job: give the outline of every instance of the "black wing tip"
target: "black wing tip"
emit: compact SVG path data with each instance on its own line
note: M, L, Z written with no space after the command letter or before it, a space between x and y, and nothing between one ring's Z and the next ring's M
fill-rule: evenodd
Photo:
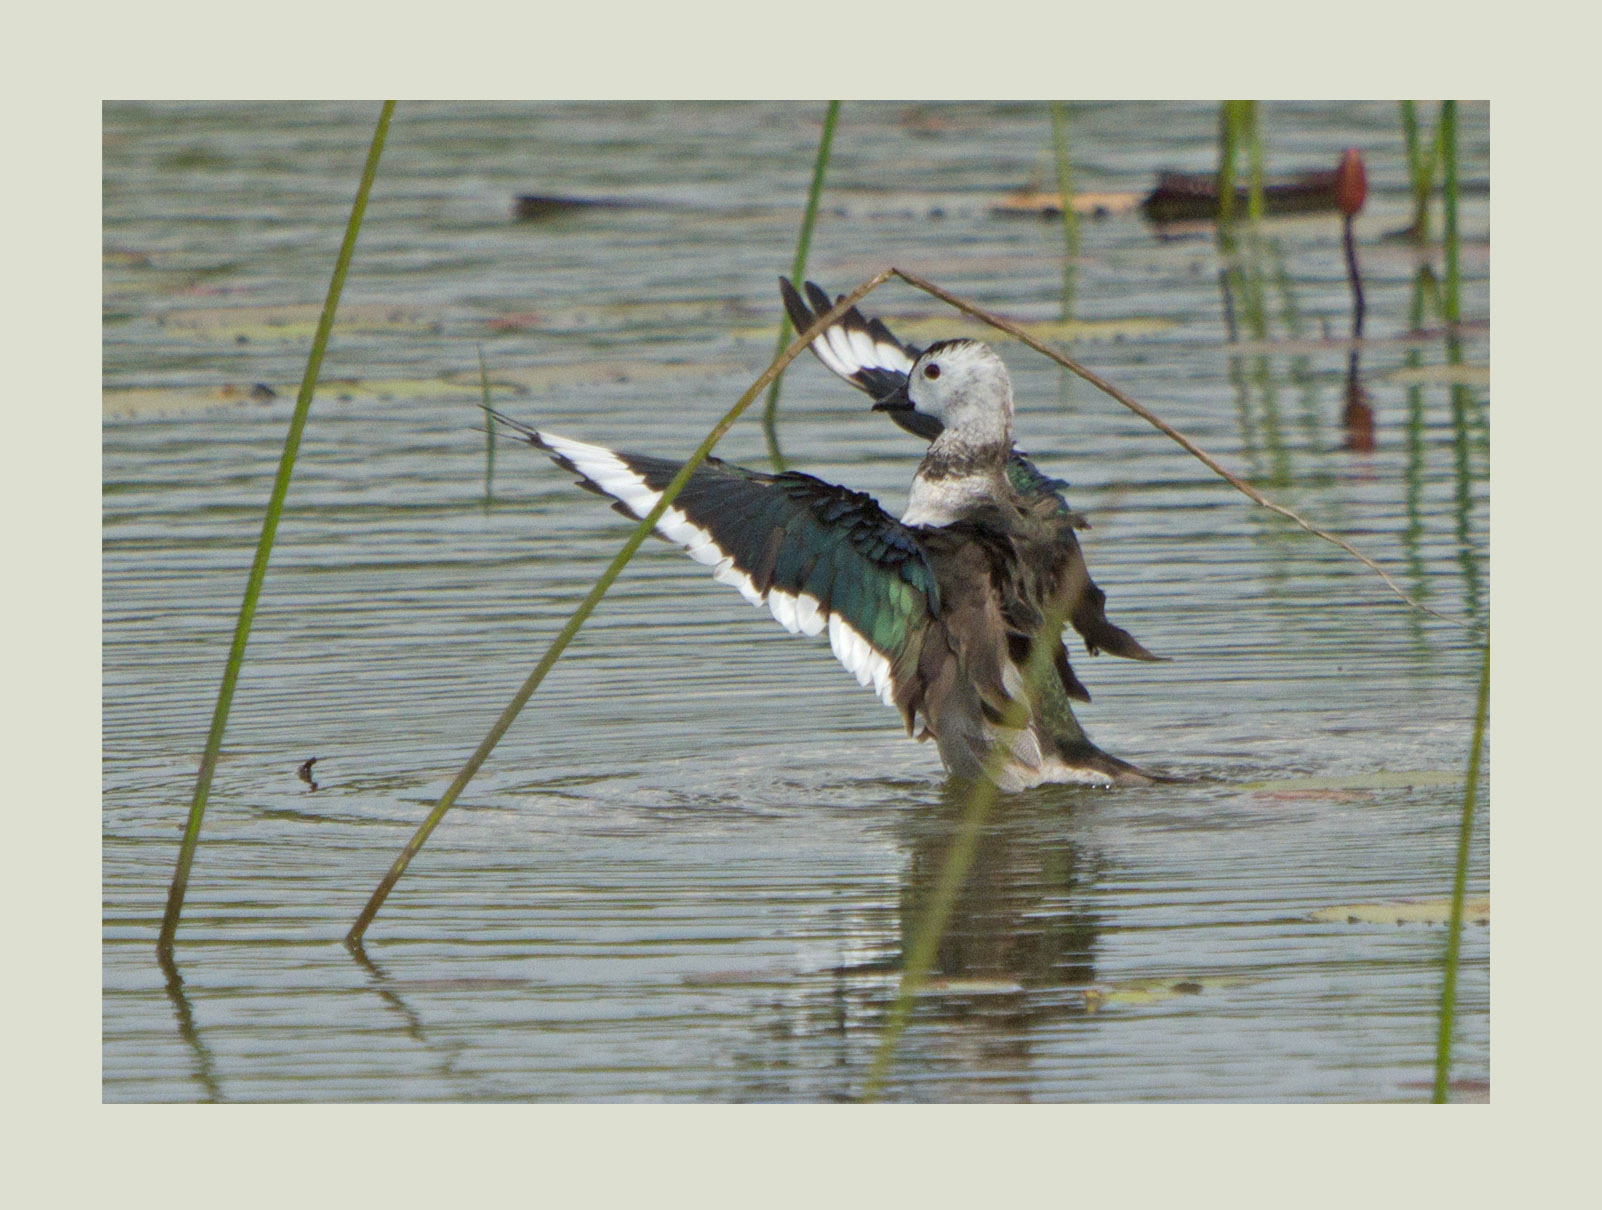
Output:
M779 279L782 302L793 326L798 333L803 332L816 322L817 316L813 313L788 279L782 276Z
M563 469L580 477L578 485L604 496L610 495L597 486L572 460L549 443L542 432L484 404L484 411L495 421L514 432L521 440L544 453Z
M512 431L522 439L533 445L550 452L538 430L486 404L481 404L480 407L491 420Z

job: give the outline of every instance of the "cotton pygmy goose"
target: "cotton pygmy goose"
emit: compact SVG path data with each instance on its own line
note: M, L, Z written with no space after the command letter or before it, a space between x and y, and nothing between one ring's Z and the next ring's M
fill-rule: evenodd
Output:
M1061 491L1069 485L1043 473L1008 440L1004 475L1023 515L1022 526L1058 548L1055 558L1063 564L1070 618L1092 656L1103 650L1125 658L1152 661L1160 660L1124 630L1108 623L1104 615L1105 593L1090 580L1074 530L1089 527L1088 519L1070 508ZM879 319L867 319L854 306L809 346L824 366L874 398L874 410L886 412L904 430L937 444L947 426L942 414L916 405L910 395L910 374L924 350L898 340ZM803 301L788 279L779 279L786 308L798 331L806 330L833 305L822 288L808 281L805 287L816 314ZM976 342L943 342L928 349L929 353L954 344L976 345L990 354L997 391L1005 394L1007 416L1011 415L1011 386L1004 367L991 351ZM941 491L931 485L928 494L930 508L940 507ZM936 467L947 461L948 450L936 455ZM958 438L955 447L972 443L967 436ZM1081 687L1073 696L1089 702ZM938 381L942 371L936 367L932 381ZM904 524L918 520L904 515Z
M1073 530L1084 523L1059 494L1063 484L1044 475L1012 447L1012 390L1005 366L993 350L976 340L942 341L921 350L899 343L882 323L852 310L810 346L828 368L867 392L903 428L931 442L914 478L908 508L898 521L867 495L796 472L763 473L707 458L656 524L656 534L674 543L794 633L827 636L843 666L900 713L910 735L935 741L948 773L969 780L991 775L1002 790L1014 791L1048 783L1112 784L1149 781L1151 775L1093 745L1076 720L1069 699L1089 700L1060 640L1065 617L1084 638L1087 649L1147 660L1158 658L1103 616L1104 595L1089 578ZM628 516L645 517L681 467L681 462L613 451L533 429L496 415ZM1051 649L1050 674L1031 687L1023 673L1037 640ZM798 330L817 318L786 281L780 284ZM831 305L826 295L807 283L819 315Z

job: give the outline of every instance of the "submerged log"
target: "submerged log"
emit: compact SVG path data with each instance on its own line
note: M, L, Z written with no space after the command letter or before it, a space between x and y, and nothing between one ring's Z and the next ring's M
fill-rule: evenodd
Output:
M1217 173L1164 172L1159 174L1157 187L1142 201L1141 208L1147 220L1156 223L1216 219L1220 210ZM1265 180L1263 188L1264 214L1286 214L1337 210L1337 170L1320 170ZM1245 215L1249 201L1249 188L1241 183L1235 190L1236 213Z
M587 210L637 208L648 204L620 198L600 198L566 197L551 195L517 195L514 204L514 218L519 221L539 221L561 215Z

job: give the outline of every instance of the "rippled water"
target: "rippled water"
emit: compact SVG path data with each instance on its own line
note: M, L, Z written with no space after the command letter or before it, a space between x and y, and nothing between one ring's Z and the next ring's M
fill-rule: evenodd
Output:
M162 971L153 944L221 669L314 321L377 111L373 106L109 105L104 113L103 1076L106 1100L552 1099L833 1100L859 1092L910 933L951 834L937 756L836 665L824 641L793 639L679 553L652 542L629 568L390 898L358 960L339 943L372 888L627 534L627 525L544 460L508 443L497 452L490 492L477 408L480 347L502 408L567 436L683 456L768 362L822 106L634 104L401 106L390 136L266 582L190 887L174 970ZM1362 566L1251 504L1134 416L1010 342L1020 441L1093 519L1084 547L1113 617L1173 663L1075 662L1096 700L1080 716L1104 748L1196 783L1107 792L1059 788L1009 799L990 829L887 1091L902 1100L1422 1099L1430 1073L1445 930L1319 910L1447 894L1479 664L1467 632L1402 608ZM1215 242L1155 232L1133 213L1083 223L1066 346L1281 501L1347 536L1438 610L1483 622L1488 605L1488 111L1463 111L1465 338L1451 352L1431 311L1412 319L1419 254L1382 236L1410 219L1394 105L1267 105L1269 169L1328 167L1348 144L1365 149L1372 193L1358 226L1369 308L1360 375L1375 417L1372 453L1347 448L1348 292L1334 217L1270 221L1230 292L1240 342L1229 343ZM842 291L892 262L1026 321L1059 320L1064 299L1061 225L989 213L1000 194L1050 176L1048 115L1040 105L846 105L809 272ZM786 375L782 443L793 465L902 504L919 448L808 359ZM1114 104L1072 108L1077 188L1143 192L1159 168L1208 168L1216 154L1211 106ZM1482 1095L1489 1073L1489 929L1466 930L1456 1065L1464 1096ZM960 329L935 300L891 285L868 304L919 341ZM640 202L524 224L509 220L515 193L578 194ZM727 459L762 465L763 438L751 418L719 447ZM1469 891L1488 887L1488 811L1480 812ZM315 756L316 791L295 776Z

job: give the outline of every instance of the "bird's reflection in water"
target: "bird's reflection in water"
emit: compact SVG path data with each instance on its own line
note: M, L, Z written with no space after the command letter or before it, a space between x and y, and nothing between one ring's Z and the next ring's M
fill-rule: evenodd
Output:
M1102 871L1102 860L1075 840L1074 802L1098 791L1051 787L1002 799L993 810L977 844L971 869L959 892L931 974L937 985L1012 986L1022 992L1087 985L1094 980L1094 956L1101 916L1094 908L1094 887ZM925 915L967 803L967 795L953 789L946 794L937 813L909 823L909 863L901 891L901 948L904 955Z
M901 1040L897 1072L920 1072L915 1087L902 1087L893 1075L888 1100L1017 1098L1041 1027L1094 1012L1096 952L1104 918L1099 903L1109 864L1087 835L1086 819L1107 791L1067 786L1051 786L1001 798L991 809L907 1032ZM745 1076L737 1099L855 1100L877 1046L909 950L923 922L968 804L968 792L952 785L937 798L905 812L898 839L907 858L894 903L871 947L878 955L833 966L826 988L814 987L799 997L775 994L762 1030L763 1046L739 1051L734 1060ZM836 1069L827 1078L797 1070L793 1063L797 1039L828 1034L837 1041Z

